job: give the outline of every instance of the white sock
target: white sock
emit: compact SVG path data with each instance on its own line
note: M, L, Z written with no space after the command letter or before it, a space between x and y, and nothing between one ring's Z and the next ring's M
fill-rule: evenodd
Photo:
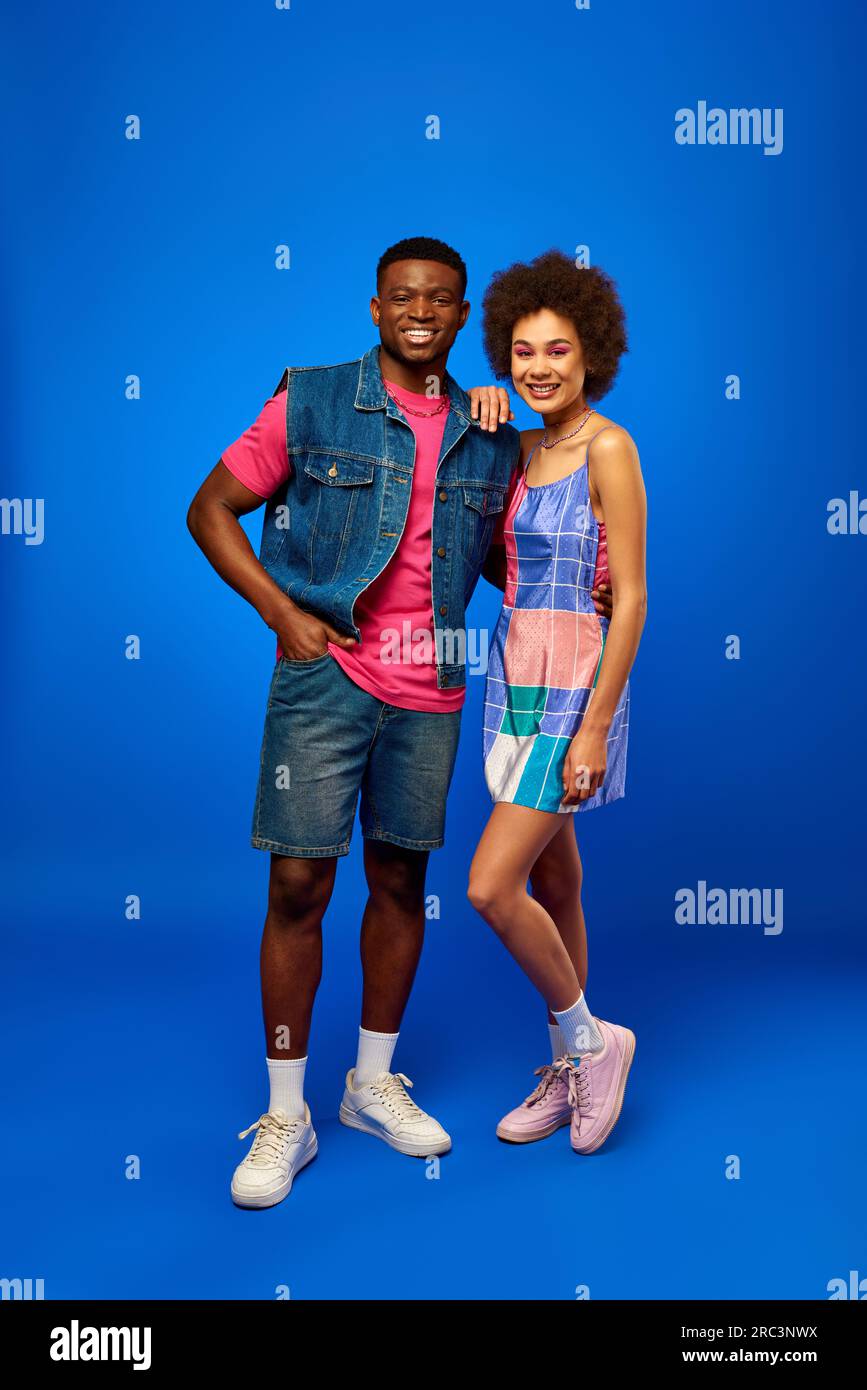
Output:
M270 1081L270 1093L269 1112L281 1109L288 1115L304 1117L305 1107L303 1092L304 1079L307 1057L299 1059L278 1059L266 1058Z
M562 1011L551 1010L558 1022L566 1045L566 1055L575 1056L602 1051L604 1047L604 1040L588 1007L582 990L577 1001L570 1008Z
M548 1023L548 1027L552 1054L552 1061L555 1061L566 1054L567 1050L565 1040L558 1023L552 1024Z
M374 1032L359 1028L359 1042L354 1081L355 1086L367 1084L381 1073L390 1071L392 1059L399 1033L390 1034Z

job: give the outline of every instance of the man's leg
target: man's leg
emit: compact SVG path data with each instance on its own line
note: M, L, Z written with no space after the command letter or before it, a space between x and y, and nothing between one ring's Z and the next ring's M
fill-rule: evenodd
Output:
M407 849L385 842L367 839L364 843L364 860L369 896L362 923L361 954L363 973L362 1028L389 1035L398 1032L413 983L423 944L425 924L425 882L428 852Z
M337 859L348 852L356 802L381 705L351 683L328 653L308 661L278 662L271 683L261 752L259 783L253 817L253 845L271 852L269 902L260 951L262 1000L270 1094L267 1110L240 1137L257 1130L251 1149L234 1174L231 1194L238 1205L252 1207L272 1206L288 1195L295 1173L316 1154L318 1145L303 1090L312 1007L322 969L321 923L334 886Z
M263 1016L268 1061L295 1062L306 1055L313 1002L321 975L321 922L333 891L337 859L348 852L356 804L381 705L347 679L330 653L310 661L278 662L270 690L260 764L260 776L253 823L253 844L270 853L269 900L260 953Z
M423 942L425 919L425 881L429 852L444 843L446 799L455 763L462 711L440 713L405 710L388 706L383 714L371 747L361 790L361 819L365 842L365 871L370 895L362 927L362 960L364 975L362 1028L391 1034L398 1031L413 982Z
M390 707L381 720L371 749L362 790L362 825L365 837L365 870L370 894L363 921L361 946L364 981L362 1020L357 1065L349 1074L339 1117L345 1124L378 1136L400 1152L421 1156L446 1152L451 1142L444 1128L412 1102L397 1074L391 1072L391 1059L421 953L425 921L425 880L428 852L443 843L446 797L454 765L461 711L441 714L401 710Z
M300 1059L306 1056L314 998L321 978L322 958L322 920L333 891L337 858L295 858L271 854L268 909L261 942L260 959L262 1001L267 1057L274 1059Z
M308 1037L313 1003L321 975L322 953L321 925L335 883L336 858L293 858L272 853L268 905L260 952L261 987L270 1091L268 1109L247 1132L258 1131L250 1152L234 1173L231 1196L238 1206L258 1208L275 1205L290 1192L295 1173L317 1154L318 1143L303 1092Z

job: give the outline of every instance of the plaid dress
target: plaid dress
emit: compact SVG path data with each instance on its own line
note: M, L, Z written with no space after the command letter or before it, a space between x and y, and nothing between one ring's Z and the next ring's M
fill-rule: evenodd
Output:
M493 636L486 681L484 721L484 769L493 802L508 802L556 813L591 810L624 795L630 684L625 685L609 730L606 773L600 790L577 805L563 806L562 770L569 745L580 726L595 686L609 623L595 612L590 589L606 581L604 524L596 521L590 503L586 462L562 479L532 487L526 486L524 469L516 474L503 516L502 537L506 547L507 573L502 610Z

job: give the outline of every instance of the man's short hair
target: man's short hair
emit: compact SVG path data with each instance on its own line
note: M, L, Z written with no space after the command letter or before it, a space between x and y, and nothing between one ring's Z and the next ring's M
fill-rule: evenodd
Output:
M442 263L457 271L461 282L461 298L465 294L467 282L467 272L465 263L459 253L446 243L436 238L424 237L413 237L402 239L387 249L381 256L377 265L376 278L378 288L383 270L393 262L407 260L427 260Z

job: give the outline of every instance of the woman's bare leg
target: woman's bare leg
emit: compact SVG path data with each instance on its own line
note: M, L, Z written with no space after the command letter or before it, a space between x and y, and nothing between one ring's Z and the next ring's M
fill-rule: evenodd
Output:
M471 865L468 895L471 902L490 925L553 1010L561 1011L570 1008L580 996L581 984L563 937L545 906L527 892L528 879L541 854L563 828L560 815L505 803L496 803Z
M540 855L530 871L530 880L534 897L545 909L554 922L572 962L582 991L586 990L588 967L588 955L586 927L581 900L582 866L575 834L574 816L561 817L564 823ZM555 1020L549 1008L548 1020L552 1025Z

